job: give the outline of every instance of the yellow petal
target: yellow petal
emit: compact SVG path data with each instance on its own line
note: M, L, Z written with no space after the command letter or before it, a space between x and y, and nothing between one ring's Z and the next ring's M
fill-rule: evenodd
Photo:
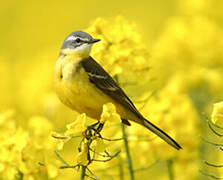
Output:
M70 136L65 136L56 132L51 132L51 136L56 139L56 146L57 150L62 150L65 143L69 141L71 138Z
M118 113L117 115L116 108L112 103L106 103L108 104L104 104L103 107L103 112L102 112L100 121L103 123L106 121L120 121L120 117Z
M223 101L220 102L215 104L214 103L214 107L211 117L212 122L216 123L218 120L223 120Z
M85 126L86 118L86 114L82 114L78 116L76 120L77 121L75 121L72 123L67 125L66 128L67 126L67 131L65 133L66 136L69 136L80 135L84 132L86 128Z
M2 125L7 121L14 116L15 112L14 110L9 110L5 112L0 114L0 125Z
M65 136L59 133L53 131L52 133L51 131L51 135L53 138L65 140L70 139L70 137L69 136Z
M106 145L103 140L104 139L99 138L98 137L95 141L94 147L93 147L97 153L105 151Z
M33 116L29 121L29 127L35 135L45 135L49 133L52 129L53 128L51 122L46 118L42 116Z
M76 158L77 159L77 163L81 165L85 165L84 166L88 165L88 161L89 163L88 158L88 147L86 143L83 143L81 150L81 152L79 152Z
M58 167L53 166L55 165L50 164L48 165L47 166L47 170L49 178L55 178L58 174Z

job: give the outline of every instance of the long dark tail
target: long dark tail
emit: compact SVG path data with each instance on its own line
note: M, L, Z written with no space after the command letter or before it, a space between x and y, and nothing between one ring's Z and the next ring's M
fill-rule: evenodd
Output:
M148 129L154 133L165 141L170 145L178 150L182 149L182 147L173 139L163 131L157 127L147 120L145 119L142 120L143 122L142 126L143 125Z

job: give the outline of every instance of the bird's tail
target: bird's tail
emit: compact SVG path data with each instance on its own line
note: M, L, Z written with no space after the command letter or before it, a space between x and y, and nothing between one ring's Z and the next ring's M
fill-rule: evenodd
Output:
M165 141L170 145L177 149L178 150L180 150L182 147L173 139L163 131L157 127L147 120L145 119L141 120L143 121L142 124L144 126L151 131L161 138Z

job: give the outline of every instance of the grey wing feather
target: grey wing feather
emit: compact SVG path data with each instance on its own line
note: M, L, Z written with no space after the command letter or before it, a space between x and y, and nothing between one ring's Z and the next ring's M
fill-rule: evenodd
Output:
M138 111L134 105L124 92L111 77L96 61L90 57L87 58L81 61L82 65L82 66L87 73L90 81L92 83L103 92L114 99L125 107L131 111L139 118L143 120L144 126L157 135L169 144L175 148L179 150L181 147L178 143L163 131L145 119L143 117ZM125 119L121 119L124 124L130 125L130 123Z
M112 78L92 57L91 56L82 60L81 63L84 69L87 73L90 81L92 83L103 92L105 93L114 99L125 107L132 111L135 115L141 119L143 119L142 115L140 114L134 105L128 97L124 92Z

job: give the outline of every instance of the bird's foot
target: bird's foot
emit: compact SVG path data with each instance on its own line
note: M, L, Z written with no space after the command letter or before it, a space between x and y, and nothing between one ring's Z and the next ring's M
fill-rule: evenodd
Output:
M87 126L87 128L85 132L84 133L86 138L88 139L94 136L98 136L101 137L100 133L103 128L104 124L105 123L102 123L98 121L98 122L93 124L89 126Z
M87 130L97 130L95 129L96 127L100 122L99 121L89 126L87 126Z

